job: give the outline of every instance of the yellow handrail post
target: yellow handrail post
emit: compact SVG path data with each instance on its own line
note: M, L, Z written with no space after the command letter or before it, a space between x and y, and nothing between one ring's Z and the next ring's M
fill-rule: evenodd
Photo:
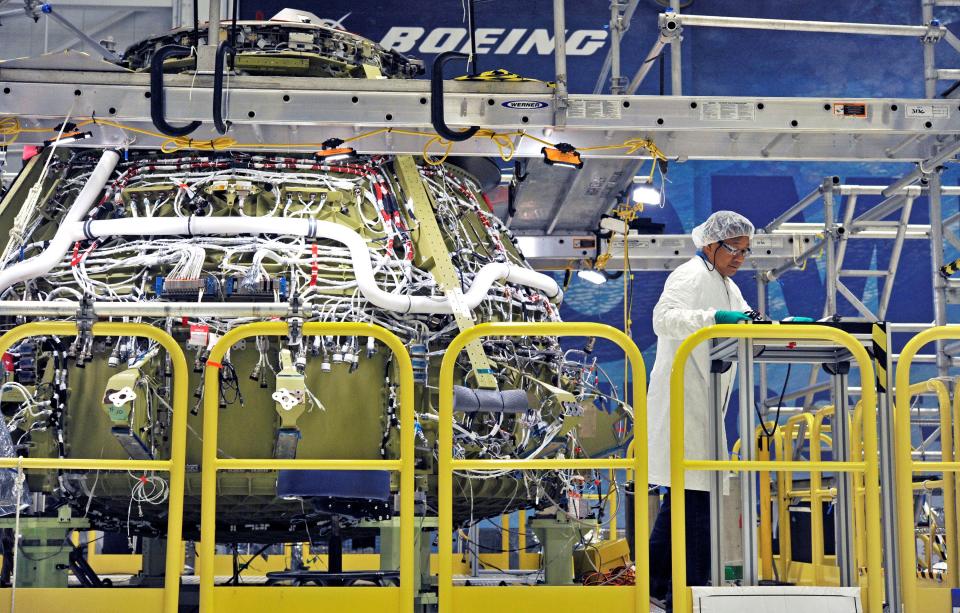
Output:
M959 454L958 447L960 447L960 386L960 377L955 381L951 417L952 423L953 458L956 462ZM954 524L960 520L956 519L960 514L960 496L956 495L960 492L960 472L956 472L952 481L955 495L954 508ZM955 541L948 541L948 550L956 551L959 555L952 557L956 564L960 563L960 529L955 533ZM956 586L960 585L960 570L958 570L958 576L955 578L958 583L953 584ZM945 481L949 478L944 474Z
M760 525L758 529L760 533L758 551L760 559L760 577L764 579L773 579L772 519L771 480L771 472L764 471L759 474L759 496L760 510L759 517ZM765 436L761 435L758 442L759 446L758 460L771 460L770 445L770 438Z
M415 486L413 382L412 364L403 342L394 334L382 327L373 324L353 322L308 322L302 325L302 336L342 335L374 337L389 348L398 364L401 435L400 460L324 460L302 459L223 459L217 457L219 377L221 361L228 350L240 340L254 336L285 336L290 331L286 322L251 322L237 327L222 336L210 351L204 374L202 474L201 483L200 606L202 613L212 613L214 609L214 570L217 470L302 470L307 469L330 470L383 470L400 472L400 582L398 611L412 611L414 603L414 492Z
M790 494L792 483L792 472L782 468L778 473L778 536L780 564L783 571L781 577L788 577L792 558L792 536L790 528L789 508ZM779 441L779 458L785 465L792 460L791 444L792 438L792 427L789 421L782 427Z
M168 352L173 368L173 418L170 460L122 460L51 458L0 458L0 467L11 468L21 466L26 469L35 468L125 470L156 470L169 472L169 491L167 529L168 539L166 552L163 609L165 613L178 613L181 564L180 559L184 495L186 444L186 425L188 394L188 373L186 360L181 349L174 339L161 329L143 323L121 323L99 322L93 324L90 334L94 336L135 336L154 340ZM75 336L79 334L76 322L55 322L45 321L22 324L0 336L0 354L6 352L13 344L28 337L45 336Z
M506 570L510 570L510 529L511 523L510 514L506 513L501 515L501 553L505 554L507 563L502 567ZM479 556L479 547L477 550Z
M463 331L455 337L445 351L441 364L439 382L439 464L438 473L439 557L438 590L440 613L450 613L455 610L453 600L453 549L452 545L453 523L453 470L509 469L513 470L590 469L615 468L632 469L636 477L638 492L644 490L648 473L646 403L646 374L641 353L631 339L618 329L600 323L540 322L536 323L483 323ZM472 341L489 336L529 336L579 336L604 338L617 344L625 353L631 367L634 408L633 432L635 453L633 459L599 459L453 460L453 381L455 365L461 351ZM648 521L646 505L634 504L636 571L634 608L636 612L649 610L649 580Z
M859 366L862 379L869 382L874 378L871 359L866 350L854 337L837 329L819 325L787 325L716 325L701 329L687 338L676 351L671 377L671 487L678 491L685 490L685 470L727 470L753 472L786 468L791 464L779 461L686 460L684 444L684 373L687 360L694 348L704 341L714 338L748 338L832 341L848 349ZM867 572L868 576L866 604L870 613L881 613L883 601L882 597L878 454L877 425L875 419L864 419L864 461L809 462L804 466L809 472L840 471L849 472L864 471L866 480L867 518ZM686 582L686 566L685 503L683 495L672 498L672 540L673 600L675 610L685 613L691 610L690 594ZM876 412L876 391L870 384L862 387L862 401L869 411Z
M936 379L932 379L909 386L911 395L925 391L934 392L937 398L939 408L942 461L952 463L955 459L953 443L952 405L948 389L942 381ZM957 514L955 480L945 476L942 482L942 490L944 502L944 525L946 542L951 545L946 552L949 558L947 565L947 578L951 586L958 586L959 575L957 566L958 562L957 549L952 545L957 542ZM927 548L928 555L931 550Z
M608 512L610 516L610 520L608 528L608 540L613 541L617 540L618 536L618 526L619 496L618 491L614 484L616 481L616 469L612 468L608 470L608 495L609 505Z
M854 541L858 565L862 567L865 563L867 554L865 540L862 535L863 531L861 527L865 526L865 509L866 505L864 475L856 472L853 479L854 485L854 518L857 537ZM859 460L863 460L863 437L862 433L863 417L863 406L862 401L858 401L851 416L849 429L851 438L850 445L851 453L850 457Z
M810 478L811 539L811 556L814 568L814 580L817 585L822 583L825 564L825 539L821 499L822 493L822 474L816 471L811 473ZM823 421L827 416L835 414L835 407L822 407L813 418L812 425L809 429L810 462L820 462L822 458L822 449L821 432Z
M928 343L939 340L960 339L960 326L937 326L921 332L907 342L901 351L895 375L896 387L896 409L894 423L896 459L896 468L900 571L901 587L905 611L917 611L917 563L913 516L912 484L914 471L920 469L944 472L944 481L950 481L947 473L960 471L960 462L954 461L928 462L914 462L912 456L911 442L910 409L912 391L910 383L910 369L914 358L919 349ZM952 550L955 541L949 541ZM872 421L866 418L865 423Z

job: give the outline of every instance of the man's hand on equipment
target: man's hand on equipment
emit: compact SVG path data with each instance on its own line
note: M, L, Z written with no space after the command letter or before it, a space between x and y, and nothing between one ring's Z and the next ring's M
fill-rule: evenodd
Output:
M734 324L743 321L751 321L750 317L744 313L735 311L723 310L717 310L714 315L716 324Z

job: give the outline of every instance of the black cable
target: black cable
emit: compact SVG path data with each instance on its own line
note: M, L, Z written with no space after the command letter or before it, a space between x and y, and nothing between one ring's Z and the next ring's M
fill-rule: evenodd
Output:
M194 0L193 5L193 21L194 25L193 34L193 47L199 47L199 11L198 4L199 0Z
M467 0L468 32L471 52L468 69L468 73L472 76L478 75L479 71L477 64L476 32L475 4L474 0Z
M659 64L659 95L665 95L665 76L664 55L662 51L658 56Z
M274 543L268 543L262 547L256 552L245 562L235 567L235 573L227 583L228 586L230 584L239 585L239 575L243 572L264 552L270 547L274 545Z
M701 251L697 253L703 261L706 269L711 272L717 269L716 268L715 264L710 261L705 253ZM713 266L711 269L711 265Z
M787 371L778 401L775 420L774 419L773 431L768 431L759 410L759 406L755 403L755 408L761 428L766 438L772 438L778 428L781 411L786 389L788 384L792 368L792 364L787 364ZM743 435L741 432L741 445L743 445Z

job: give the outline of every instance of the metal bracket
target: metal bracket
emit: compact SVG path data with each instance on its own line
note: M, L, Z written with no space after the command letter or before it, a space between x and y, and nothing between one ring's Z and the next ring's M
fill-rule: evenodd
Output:
M79 302L78 309L75 317L78 331L78 338L81 338L83 342L91 338L93 325L96 321L96 316L93 305L93 297L89 294L85 294Z
M660 35L669 43L682 40L682 15L671 11L666 11L660 14L659 21Z
M115 407L121 407L137 398L136 392L131 387L125 387L109 395L108 394L108 399Z
M292 293L290 300L290 315L287 320L288 326L288 346L298 346L302 344L302 330L304 321L301 315L300 310L301 305L297 293Z
M712 360L711 365L710 372L716 374L720 374L725 373L732 367L732 362L721 360Z
M936 19L932 19L929 23L923 25L927 26L927 32L921 36L921 41L924 43L937 43L944 37L944 31L940 21Z
M284 411L290 411L302 402L302 398L295 395L288 389L279 389L271 395L272 399L279 403Z
M834 363L826 362L822 364L822 367L825 372L831 375L848 375L850 371L850 361L841 361Z

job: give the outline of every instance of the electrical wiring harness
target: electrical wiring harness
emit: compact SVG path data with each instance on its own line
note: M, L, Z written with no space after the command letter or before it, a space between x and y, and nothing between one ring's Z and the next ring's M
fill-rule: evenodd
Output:
M513 236L489 207L474 178L453 164L422 160L404 171L394 156L357 156L335 162L314 154L258 151L104 151L51 146L24 168L34 189L8 193L6 205L18 210L0 258L0 301L90 301L127 308L125 319L163 327L181 341L194 359L196 402L189 418L188 455L200 447L201 373L214 340L237 325L259 319L258 304L289 310L308 322L356 321L381 325L404 339L415 365L418 488L427 493L427 506L435 507L438 367L442 351L459 331L452 295L459 295L475 321L558 321L562 293L552 276L531 270L517 249ZM395 365L387 351L371 338L333 337L258 339L233 347L220 368L221 456L266 457L283 452L274 405L302 397L281 393L281 378L302 376L304 409L293 444L298 457L396 458L400 449ZM1 408L20 454L33 455L81 454L87 457L164 457L168 453L170 366L154 343L134 338L95 339L82 336L67 341L49 337L20 342L5 357ZM577 427L586 412L602 414L608 423L633 416L590 351L565 349L552 337L490 338L481 343L500 390L526 390L525 406L511 412L486 405L456 414L455 449L460 458L585 457L597 444L585 444ZM100 528L149 535L161 533L166 487L162 477L101 473L61 473L53 483L31 475L30 487L74 506ZM253 473L225 473L221 486L220 519L233 539L287 540L321 535L328 525L330 501L309 505L277 496L275 477ZM584 487L581 476L568 471L469 471L457 475L456 517L461 525L523 506L564 507ZM199 303L191 317L165 316L138 308ZM437 257L448 257L457 275L451 288L437 278ZM465 353L458 364L458 384L475 389L470 358ZM603 451L623 444L627 427L601 432ZM443 245L427 244L424 210L439 229ZM187 497L186 531L195 530L198 502ZM382 517L390 512L376 505L345 521ZM414 191L425 193L430 207L417 209ZM103 425L104 413L111 419L115 440ZM7 317L4 330L19 322Z

